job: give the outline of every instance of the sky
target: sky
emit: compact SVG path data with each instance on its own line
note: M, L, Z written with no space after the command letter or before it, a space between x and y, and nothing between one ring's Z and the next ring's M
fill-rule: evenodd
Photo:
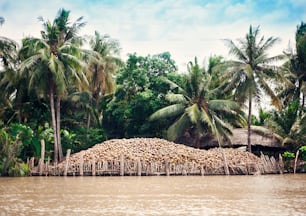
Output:
M60 8L70 10L71 22L82 16L87 23L85 27L80 31L80 35L93 35L95 30L102 34L108 34L111 38L116 39L120 42L121 52L121 57L126 60L129 53L135 53L142 56L158 54L164 52L169 52L181 71L186 70L186 64L197 56L199 62L204 64L211 55L221 55L228 59L234 58L228 55L228 50L223 39L230 39L235 41L244 37L248 31L250 24L254 27L260 26L261 36L270 37L277 37L281 39L271 51L270 55L279 54L287 48L289 43L294 47L295 33L297 27L302 21L306 22L306 0L218 0L212 1L200 0L72 0L0 0L0 16L5 18L5 23L0 28L0 35L8 37L20 43L21 39L26 36L39 37L42 24L37 18L41 16L46 20L52 21Z

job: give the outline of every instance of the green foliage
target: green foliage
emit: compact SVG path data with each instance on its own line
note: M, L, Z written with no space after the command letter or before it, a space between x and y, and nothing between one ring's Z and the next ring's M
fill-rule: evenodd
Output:
M33 130L29 127L28 126L17 123L10 125L10 135L13 139L14 140L15 138L19 140L21 143L21 145L19 151L21 152L18 152L17 157L25 161L27 158L32 156L35 146L31 144L33 144L33 138L34 134Z
M54 137L53 128L50 127L48 123L43 124L45 125L39 125L35 132L35 136L33 140L33 144L35 147L35 151L33 152L35 157L40 157L41 151L41 140L43 139L45 142L45 155L46 157L50 157L52 159L53 154Z
M292 165L291 163L294 158L295 158L295 154L291 152L287 151L285 151L282 155L284 159L284 166L287 171L292 172L293 168L292 169Z
M306 161L306 146L303 146L299 148L300 153L302 160Z
M100 143L106 140L107 138L105 133L103 129L95 128L89 128L89 129L82 127L77 127L79 128L74 128L74 130L69 132L69 139L67 140L68 136L64 136L63 141L63 146L65 150L69 148L71 149L72 153L78 152L89 148L96 144Z
M258 119L256 116L252 115L252 125L259 126L264 126L266 121L266 120L270 119L272 115L270 111L269 112L265 112L262 108L260 108L258 114Z
M18 177L21 176L28 176L30 172L28 165L24 163L20 162L19 163L15 163L9 167L8 174L8 176Z
M302 22L301 23L297 28L296 35L296 47L298 60L299 64L299 68L300 72L303 72L304 70L304 74L301 74L302 77L300 78L304 81L306 81L306 76L305 72L306 68L306 23Z
M239 122L238 113L240 108L239 104L233 101L220 98L216 98L220 89L215 88L214 77L215 75L212 69L211 74L210 74L198 65L196 57L194 62L190 62L188 66L188 75L186 76L182 86L168 80L165 81L170 84L170 90L165 98L171 103L153 113L150 117L151 122L157 119L168 119L171 125L168 129L167 134L168 139L173 140L177 140L187 132L192 134L194 138L193 143L194 147L200 147L200 139L204 136L215 135L221 145L224 140L229 140L228 136L231 132L230 125L231 120Z
M286 151L281 155L287 160L291 160L295 158L295 154L291 152L287 151Z
M11 134L7 128L2 128L0 131L0 159L1 157L0 164L0 176L23 176L28 175L29 171L27 165L23 163L19 156L23 150L24 146L29 140L28 139L32 134L30 129L25 126L21 125L13 125L12 127Z
M31 156L40 157L40 140L44 138L46 145L46 156L51 156L56 146L56 135L60 131L54 131L51 127L60 128L51 124L51 108L60 117L61 135L64 152L69 148L74 152L88 148L109 138L119 137L154 136L163 137L167 128L169 137L173 139L185 132L190 134L192 139L213 134L226 138L230 131L230 125L237 126L244 124L244 113L237 108L237 104L227 100L234 96L239 102L244 102L250 97L258 101L264 92L272 97L272 102L276 105L280 105L271 88L270 82L277 75L269 63L279 59L279 56L268 57L267 52L276 42L277 38L259 38L259 29L251 26L245 37L236 44L228 39L230 53L236 57L236 61L225 62L221 56L213 56L209 58L207 68L200 67L196 61L189 64L189 74L177 74L177 67L169 52L154 55L142 56L130 54L125 66L119 57L119 42L97 32L89 41L91 51L82 49L82 38L78 37L78 32L85 24L81 16L74 24L69 21L70 11L61 9L53 21L40 19L43 25L40 38L23 38L20 51L17 42L0 36L0 114L1 127L0 136L0 170L3 175L26 175L29 168L22 162ZM296 54L290 53L288 61L283 66L281 84L275 84L286 108L281 111L266 112L260 109L258 119L252 116L252 125L268 126L276 133L283 137L283 143L292 151L299 149L305 160L306 126L305 106L306 34L306 24L302 21L296 32ZM48 104L54 95L54 108ZM148 121L148 117L154 113L151 117L155 121ZM0 25L5 21L0 16ZM55 109L61 107L61 111Z
M266 121L266 125L277 134L283 138L283 144L288 150L295 151L302 145L306 142L306 122L305 124L306 114L300 116L300 108L299 101L293 101L288 104L286 108L281 111L272 111L271 117Z
M165 128L166 120L153 123L153 124L147 121L147 117L153 112L168 103L163 96L169 89L169 85L163 82L163 76L177 77L173 73L176 69L174 62L171 58L169 53L163 53L161 54L144 57L133 54L130 55L124 68L119 71L117 75L117 87L114 99L109 103L104 113L103 124L110 138L115 137L155 136L161 136L162 132L162 128Z

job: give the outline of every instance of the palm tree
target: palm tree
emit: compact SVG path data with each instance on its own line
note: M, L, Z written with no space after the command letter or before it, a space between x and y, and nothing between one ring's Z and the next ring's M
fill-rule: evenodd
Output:
M298 150L301 146L305 144L306 140L306 115L305 113L301 115L299 111L300 109L299 101L297 100L288 103L286 108L279 112L275 111L271 112L271 116L267 120L265 123L280 139L282 143L287 149L295 151Z
M102 114L99 110L99 105L104 96L108 94L113 94L115 90L115 72L123 63L119 57L120 49L118 41L113 39L108 35L102 35L96 31L93 37L91 37L90 42L91 49L98 54L96 58L91 58L89 64L88 70L86 74L90 87L92 102L91 102L96 118L96 123L101 127L102 118ZM88 123L88 127L90 124L90 116L89 114Z
M298 73L297 73L299 80L299 85L297 85L301 88L302 92L302 97L301 95L302 101L302 108L306 107L305 106L306 98L306 23L301 22L301 24L297 27L296 36L296 47L298 66Z
M216 136L220 147L221 147L224 140L230 140L229 136L231 133L231 125L220 117L226 114L229 116L238 116L237 112L240 108L239 104L231 100L217 99L214 97L219 89L211 89L212 83L211 76L204 70L200 68L195 57L195 63L190 62L188 66L188 71L189 73L185 83L185 86L181 87L174 83L167 81L172 87L172 91L165 96L172 104L157 111L150 116L150 120L162 119L163 118L175 119L173 124L168 128L167 135L170 140L175 140L182 135L185 130L190 129L194 131L195 139L194 143L197 148L200 148L200 139L206 134L212 134ZM227 175L229 173L224 152L222 150L225 166L225 171Z
M1 114L12 107L13 107L13 101L18 95L18 91L16 94L16 87L23 84L17 78L17 70L19 61L18 60L18 43L13 40L4 36L0 36L0 90L2 93L0 99L1 105L0 112ZM0 17L0 24L4 24L4 18ZM15 115L16 113L12 114Z
M9 69L13 69L17 60L17 53L18 43L13 40L9 38L2 36L0 36L0 61L1 65L5 70ZM2 24L1 22L1 18L0 21L1 25Z
M281 109L281 103L277 96L274 93L269 82L272 78L277 77L273 67L270 63L280 59L281 56L268 57L267 52L278 40L279 38L269 37L266 41L264 37L259 38L259 27L254 29L251 25L244 39L238 40L238 44L236 44L231 40L226 40L229 49L229 53L233 55L238 60L229 61L228 64L229 67L225 74L224 78L230 81L226 90L234 89L234 98L239 102L243 103L248 100L248 117L247 121L248 129L248 135L247 139L248 149L251 153L251 127L252 105L252 101L254 98L259 102L261 98L261 93L262 91L272 99L272 104Z
M52 23L49 21L44 21L41 17L39 18L43 23L44 30L41 33L42 38L25 38L23 41L23 46L21 52L24 58L21 64L21 75L29 77L29 87L34 88L48 95L50 105L52 120L52 125L54 132L54 162L56 163L63 158L60 133L60 107L61 99L67 94L67 86L73 84L87 81L84 73L83 72L83 64L82 59L83 54L81 48L81 38L77 36L78 30L86 24L82 21L83 17L78 18L75 22L70 25L69 18L70 11L64 9L60 9L57 16Z
M300 115L302 115L304 111L305 107L306 95L306 59L305 61L306 55L306 23L302 23L297 27L296 36L296 54L294 54L290 46L288 50L285 54L288 59L281 67L282 76L280 77L283 84L285 85L280 85L277 90L279 91L279 95L284 101L285 105L290 102L296 100L300 101L301 107Z

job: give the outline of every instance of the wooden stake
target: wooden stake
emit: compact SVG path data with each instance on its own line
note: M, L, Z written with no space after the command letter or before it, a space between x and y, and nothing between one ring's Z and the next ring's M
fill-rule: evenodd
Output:
M93 158L92 163L92 176L95 176L96 174L96 167L95 158Z
M120 176L124 176L124 156L122 153L120 156Z
M200 170L201 177L202 176L206 175L205 174L204 168L202 164Z
M281 154L279 154L279 160L278 165L279 163L279 168L280 174L283 174L284 170L284 165L283 160Z
M41 155L39 167L39 175L41 176L43 172L44 163L45 151L45 143L44 139L41 139Z
M46 176L49 175L49 169L50 161L50 157L49 155L47 161L46 166L46 170L45 174Z
M297 161L299 154L299 149L296 153L296 155L294 163L294 175L296 173Z
M80 159L80 176L83 176L84 174L84 166L83 168L84 164L84 157L83 159L84 155L84 152L81 152Z
M166 176L170 176L170 170L169 163L169 159L165 159L165 168Z
M65 168L64 172L64 176L67 176L68 169L69 165L69 159L71 151L71 149L69 149L67 150L66 159Z
M142 170L141 162L140 158L137 158L137 175L140 176L141 176Z
M34 167L34 162L35 158L33 157L31 157L29 165L29 168L32 170Z

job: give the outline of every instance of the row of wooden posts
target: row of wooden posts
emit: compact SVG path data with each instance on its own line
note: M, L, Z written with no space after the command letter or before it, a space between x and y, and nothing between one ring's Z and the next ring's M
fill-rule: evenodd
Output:
M70 159L71 149L67 149L66 159L65 163L60 165L56 164L50 165L50 159L44 162L45 154L44 142L42 139L41 144L41 158L39 159L38 166L34 167L34 158L31 158L28 162L32 175L60 175L64 176L71 175L77 175L81 176L86 175L118 175L122 176L127 175L135 175L139 176L144 175L203 175L224 174L225 171L224 166L214 167L212 168L197 164L194 162L190 162L183 164L171 164L167 158L162 162L153 162L149 164L142 163L140 157L134 161L127 161L122 154L119 160L96 162L94 157L90 162L85 162L81 151L80 162L76 164L69 164ZM230 174L259 174L284 173L284 163L281 155L279 155L278 162L274 157L270 157L261 153L262 166L258 166L258 164L244 164L237 166L229 166Z
M119 160L114 160L108 161L96 162L94 158L88 162L84 162L83 154L81 153L80 162L76 164L70 164L69 162L70 150L68 150L64 166L55 164L51 167L49 159L45 164L41 158L39 161L38 166L34 167L34 157L29 162L29 166L32 171L32 175L61 175L65 176L70 175L76 176L90 175L94 176L97 175L118 175L122 176L127 175L135 175L139 176L144 175L185 175L189 174L196 175L204 175L204 166L201 166L199 170L196 163L187 163L183 165L177 165L171 164L167 158L163 163L155 163L145 164L141 162L140 158L139 158L131 163L125 159L123 155L121 155Z

